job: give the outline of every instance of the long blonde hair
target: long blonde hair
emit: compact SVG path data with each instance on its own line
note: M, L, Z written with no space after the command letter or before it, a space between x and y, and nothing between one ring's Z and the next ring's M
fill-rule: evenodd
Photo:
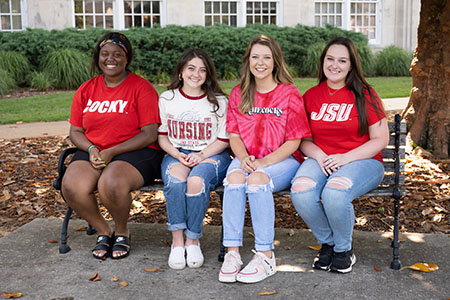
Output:
M274 62L274 66L272 74L274 81L278 84L282 83L287 84L293 84L293 80L287 68L287 66L284 60L281 48L275 40L265 35L259 35L251 40L242 58L240 86L241 92L241 98L239 108L242 113L246 113L252 109L254 104L255 80L254 76L251 72L249 59L252 48L256 43L270 48Z

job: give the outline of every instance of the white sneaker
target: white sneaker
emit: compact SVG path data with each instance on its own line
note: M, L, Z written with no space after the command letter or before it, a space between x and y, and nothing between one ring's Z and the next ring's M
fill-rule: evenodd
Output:
M226 253L219 275L219 281L222 282L230 282L228 283L236 282L236 277L243 263L241 259L240 254L234 251L229 251L231 252Z
M187 256L186 260L188 267L193 268L199 268L203 265L204 261L204 257L201 250L200 246L200 242L198 242L198 245L190 245L185 247L186 249Z
M168 263L169 267L173 269L184 269L186 265L185 252L185 248L183 247L176 247L174 248L172 244L171 249L171 251L169 256Z
M255 283L263 280L270 276L274 275L276 272L276 265L275 256L272 251L272 258L268 258L265 254L252 250L255 254L252 259L246 267L240 272L238 274L236 278L237 281L245 283Z

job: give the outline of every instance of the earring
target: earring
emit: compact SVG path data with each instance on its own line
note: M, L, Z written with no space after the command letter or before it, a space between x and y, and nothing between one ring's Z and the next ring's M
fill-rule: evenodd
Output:
M182 77L181 72L178 77L180 82L181 80L182 82Z

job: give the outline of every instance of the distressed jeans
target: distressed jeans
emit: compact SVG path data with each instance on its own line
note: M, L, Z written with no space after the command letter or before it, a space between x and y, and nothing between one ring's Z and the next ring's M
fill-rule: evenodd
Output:
M272 193L288 188L291 180L299 166L301 164L291 156L282 161L272 165L259 169L254 172L261 172L267 175L270 179L269 183L262 185L234 184L229 184L226 178L224 182L223 217L223 228L224 232L223 245L226 247L242 247L246 202L247 195L249 203L253 228L255 236L255 249L258 251L268 251L273 249L275 212L273 195ZM233 172L241 172L245 174L247 183L249 174L244 171L240 168L240 161L235 157L227 170L227 175Z
M340 169L328 176L323 173L317 161L311 158L307 158L300 167L292 180L291 197L294 206L299 214L311 230L319 244L325 244L334 245L334 251L337 252L349 251L352 247L352 235L355 217L352 201L356 198L377 187L381 182L384 176L384 166L380 161L373 159L366 159L354 161L340 167ZM311 187L301 191L294 191L295 180L300 177L304 177L312 179ZM337 183L349 185L343 188L330 187L328 184L334 180ZM341 182L338 178L345 178Z
M216 155L209 157L192 168L186 181L182 181L170 175L170 167L174 164L181 163L167 153L162 162L161 171L164 184L164 193L166 201L166 207L168 219L168 227L169 231L184 230L187 237L193 239L199 239L202 235L202 227L205 214L209 204L210 196L210 191L222 183L231 160L227 150ZM203 181L203 187L200 193L196 194L187 194L187 179L193 176L199 176ZM180 149L180 151L186 154L199 151L191 151ZM207 161L212 159L214 163Z

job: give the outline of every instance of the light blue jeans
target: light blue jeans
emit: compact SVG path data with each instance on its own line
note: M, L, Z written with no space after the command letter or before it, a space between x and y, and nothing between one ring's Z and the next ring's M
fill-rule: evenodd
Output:
M170 166L180 162L168 154L165 155L161 166L162 178L164 182L164 193L166 201L166 206L168 218L168 227L169 231L174 231L184 229L187 237L193 239L199 239L202 235L202 229L203 221L210 199L210 191L222 183L231 160L230 156L226 150L222 153L209 157L204 161L193 167L190 172L188 177L197 176L201 177L203 181L203 187L200 193L196 194L187 194L187 181L182 181L170 175ZM199 151L191 151L180 149L180 151L186 154ZM214 159L215 163L205 161Z
M291 198L295 208L311 230L319 244L325 244L334 245L334 251L337 252L349 251L352 247L352 235L355 217L352 201L356 198L377 187L382 181L384 174L384 166L380 161L373 159L366 159L354 161L343 166L331 175L327 176L322 172L317 161L309 157L299 168L292 181ZM294 189L300 183L295 183L295 180L300 177L306 177L313 180L312 187L304 190L295 192ZM338 183L339 178L345 178L341 183L349 186L346 188L329 187L330 182Z
M252 224L255 236L255 249L258 251L268 251L273 249L275 212L273 196L273 192L279 191L288 188L291 180L300 164L292 156L280 162L257 170L256 172L262 172L267 175L270 179L269 183L264 185L229 184L225 178L224 183L223 214L223 230L224 234L223 243L224 247L238 247L242 246L246 203L247 194L251 213ZM229 167L227 172L227 176L232 172L243 172L248 180L248 174L240 168L240 161L235 157Z

